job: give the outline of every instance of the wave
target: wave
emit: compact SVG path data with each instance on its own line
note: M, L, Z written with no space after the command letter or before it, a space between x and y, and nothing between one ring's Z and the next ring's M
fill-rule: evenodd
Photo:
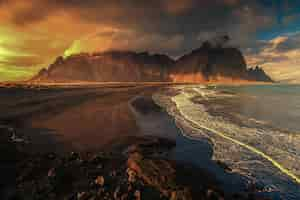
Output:
M223 161L232 168L233 172L237 172L247 177L253 182L264 186L262 190L266 192L277 191L284 195L288 199L296 199L300 198L300 137L296 134L283 132L267 126L263 126L264 122L257 121L261 125L256 127L243 126L228 120L223 116L214 116L208 113L204 104L195 103L194 99L207 101L211 100L220 99L225 101L228 98L237 98L234 94L221 93L215 90L209 89L203 86L193 85L191 86L182 86L170 88L170 90L175 90L174 96L167 92L161 92L154 95L153 97L156 103L166 108L169 114L173 116L178 121L183 121L189 125L188 128L182 126L184 136L190 139L196 140L204 137L211 141L214 148L214 152L213 159ZM256 119L248 119L254 123Z

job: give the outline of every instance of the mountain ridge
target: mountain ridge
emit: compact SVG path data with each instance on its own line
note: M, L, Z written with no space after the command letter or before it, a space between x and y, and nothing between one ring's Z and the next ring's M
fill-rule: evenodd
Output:
M262 69L258 67L254 69L247 69L246 61L240 50L233 47L213 46L206 42L201 45L201 47L190 52L175 60L167 55L161 54L151 54L147 52L121 51L117 51L97 52L92 54L84 53L69 56L68 58L59 57L47 69L43 69L29 81L40 82L76 82L80 81L95 82L201 82L244 81L253 81L272 82L272 80Z

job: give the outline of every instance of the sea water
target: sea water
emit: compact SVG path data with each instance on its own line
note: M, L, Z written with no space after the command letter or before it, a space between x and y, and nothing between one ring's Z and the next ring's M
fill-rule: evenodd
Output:
M161 92L154 95L154 100L163 107L178 121L177 125L181 127L183 135L192 140L206 139L210 142L214 150L212 159L221 161L225 163L232 169L232 173L238 173L245 177L252 184L258 186L257 190L262 193L276 194L275 198L282 199L300 199L300 86L294 85L262 85L240 86L217 86L188 85L184 86L175 86L166 91Z

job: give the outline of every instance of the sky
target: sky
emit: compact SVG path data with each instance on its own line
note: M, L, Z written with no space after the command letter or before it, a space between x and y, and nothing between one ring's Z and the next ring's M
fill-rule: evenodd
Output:
M41 69L48 66L58 56L68 56L75 53L114 50L123 50L146 51L164 53L176 58L196 48L200 47L202 42L221 35L227 35L231 38L230 45L241 49L245 56L249 67L260 65L274 80L286 82L300 82L300 0L294 0L146 0L38 0L0 0L0 81L11 81L28 79Z

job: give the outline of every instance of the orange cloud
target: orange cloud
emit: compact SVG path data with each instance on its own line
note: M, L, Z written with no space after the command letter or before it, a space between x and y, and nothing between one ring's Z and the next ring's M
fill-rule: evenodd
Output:
M127 0L85 0L0 0L0 42L1 46L0 55L0 68L17 67L39 68L48 66L56 57L65 54L84 52L102 51L114 49L123 50L150 51L161 53L167 53L171 56L177 57L192 49L197 48L201 45L198 35L202 33L213 33L220 32L229 34L234 41L245 41L244 37L255 32L257 28L264 26L269 22L263 13L258 13L259 9L250 9L258 5L252 0L243 1L237 0L165 0L157 1L141 0L137 1ZM248 7L247 13L243 8ZM250 21L259 21L254 23Z
M298 83L300 82L300 49L297 47L293 47L293 45L297 45L300 41L300 38L293 38L286 36L279 36L269 41L265 42L265 46L256 54L247 55L247 63L252 66L259 65L264 68L268 74L272 77L273 80L278 81Z

